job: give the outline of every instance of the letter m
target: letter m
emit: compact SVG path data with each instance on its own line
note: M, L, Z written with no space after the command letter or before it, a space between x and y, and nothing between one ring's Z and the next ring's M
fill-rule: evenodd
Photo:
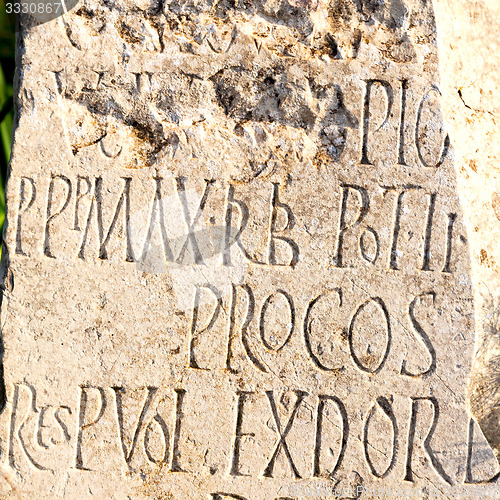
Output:
M115 229L118 224L120 213L123 212L123 227L126 237L125 261L130 262L134 262L134 256L131 243L130 212L130 190L131 178L122 178L124 185L113 214L107 231L104 230L103 215L103 210L102 177L95 178L94 193L90 207L86 225L78 257L84 260L84 253L87 242L90 226L95 212L96 216L98 236L99 238L99 258L103 260L108 260L108 255L107 246Z

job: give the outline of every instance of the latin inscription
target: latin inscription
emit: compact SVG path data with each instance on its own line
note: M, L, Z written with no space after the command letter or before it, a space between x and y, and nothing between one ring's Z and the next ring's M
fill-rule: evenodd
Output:
M452 488L463 487L466 494L497 482L500 474L477 426L466 413L465 389L473 350L473 317L468 249L452 165L451 144L441 116L431 5L423 1L420 10L398 2L305 1L203 2L135 2L133 7L90 1L54 21L20 34L23 48L16 139L7 190L8 212L2 258L7 265L2 302L2 331L5 351L6 407L0 414L1 457L5 480L31 488L46 484L53 495L84 497L204 498L210 500L302 500L306 498L388 498L409 496L371 491L377 486L421 488L421 497L457 498ZM55 49L41 59L37 50L49 41Z
M54 173L49 179L21 177L18 181L18 199L14 249L15 255L28 256L42 255L50 259L77 258L86 261L118 259L130 263L138 262L148 254L153 232L158 229L162 240L163 262L181 265L203 264L208 256L218 255L219 266L231 267L236 256L253 266L300 267L300 262L318 255L310 255L311 248L301 243L305 231L313 222L301 206L294 205L287 198L291 189L279 183L260 184L262 196L269 199L266 212L256 212L247 201L250 191L214 180L206 180L195 209L186 196L188 180L182 177L171 180L160 177L134 182L133 177L123 177L115 181L106 181L101 177L78 176L74 178ZM322 258L339 268L362 268L368 264L379 270L456 273L457 254L462 251L465 239L457 230L457 213L442 211L447 197L418 185L392 186L380 185L369 187L338 182L332 200L338 200L338 208L314 215L325 219L330 227L337 230L317 237L325 240ZM200 228L209 220L220 221L220 225L210 230L217 236L207 245L200 241ZM134 231L133 221L139 212L148 226L147 232ZM150 207L138 209L134 201L146 195L150 200ZM73 244L56 251L56 240L64 237ZM24 231L28 220L32 234L28 248ZM259 229L248 227L256 220L267 221ZM249 235L261 242L258 246L248 243ZM43 210L44 219L33 219L38 210ZM410 227L417 222L419 235ZM175 236L180 228L183 236ZM439 252L439 258L432 255Z
M413 483L415 474L421 474L425 463L438 483L453 485L450 475L457 476L443 454L437 455L433 448L434 435L440 433L442 416L438 400L430 395L401 398L396 406L392 395L376 397L367 408L353 408L353 402L349 403L332 394L313 394L300 390L286 391L247 391L233 393L233 408L217 408L233 422L229 436L220 436L220 440L228 444L226 470L230 477L256 476L264 480L283 475L297 479L334 478L342 467L346 452L354 452L360 461L364 461L373 477L379 479L394 475L404 482ZM63 405L38 405L36 388L25 383L12 385L12 403L9 410L10 428L6 449L6 465L14 470L25 464L36 470L48 473L53 470L52 457L66 458L57 465L84 472L95 471L102 467L124 468L132 473L148 464L152 466L163 465L172 473L186 474L196 472L187 468L188 459L189 437L186 433L196 416L197 397L181 388L163 389L156 387L137 388L132 391L121 386L110 387L82 386L75 392L76 400ZM462 425L464 463L459 465L459 472L465 470L461 484L484 484L498 480L500 472L489 478L474 478L472 470L474 455L474 420ZM385 421L386 447L383 467L373 462L372 425L377 413ZM315 432L312 440L304 434L302 439L289 439L292 431L296 437L309 431L298 414L309 407ZM91 446L100 446L101 453L107 453L110 458L97 461L91 451ZM263 459L254 469L256 473L248 474L251 453ZM255 408L266 408L261 420L249 419ZM291 400L288 414L283 414L280 402L285 396ZM268 444L265 449L258 449L258 435L266 434ZM299 466L295 457L303 454L306 442L308 459ZM159 402L169 400L168 410L160 410ZM418 464L412 457L417 454L427 459ZM279 458L284 466L276 473L275 466ZM338 439L330 442L332 430L338 434ZM129 403L132 397L136 402L131 411ZM357 426L361 426L361 440L357 436ZM361 420L353 418L356 412L361 412ZM135 422L125 427L124 421ZM264 422L273 423L270 429Z

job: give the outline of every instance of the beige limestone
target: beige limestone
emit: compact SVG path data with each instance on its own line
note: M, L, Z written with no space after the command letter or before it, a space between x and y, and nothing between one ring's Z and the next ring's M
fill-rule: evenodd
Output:
M437 1L435 5L439 29L439 43L444 109L457 154L456 165L458 190L466 215L466 221L471 247L477 334L477 352L471 384L471 408L498 456L500 456L500 396L499 392L500 354L499 312L500 308L500 192L500 132L498 121L500 109L497 96L500 86L500 55L498 40L500 25L500 3L493 1Z
M8 213L3 254L4 288L1 317L7 401L0 422L4 498L203 499L405 498L496 498L498 463L467 408L467 386L476 343L468 237L457 192L453 154L441 114L436 37L432 5L424 0L383 2L267 1L99 2L83 1L66 16L38 26L26 26L20 35L17 122L7 196Z

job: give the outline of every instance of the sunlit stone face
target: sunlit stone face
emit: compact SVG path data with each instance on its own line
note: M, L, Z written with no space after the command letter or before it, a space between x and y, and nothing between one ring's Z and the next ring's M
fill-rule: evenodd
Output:
M433 18L428 2L300 2L82 2L63 18L23 31L17 128L8 194L9 211L4 252L5 287L2 314L7 405L1 417L3 463L8 479L26 498L38 498L40 489L60 498L210 498L214 499L397 498L409 491L424 498L460 498L472 491L487 495L489 485L474 485L495 475L491 452L466 411L466 389L474 347L473 319L468 248L454 181L451 144L442 122Z

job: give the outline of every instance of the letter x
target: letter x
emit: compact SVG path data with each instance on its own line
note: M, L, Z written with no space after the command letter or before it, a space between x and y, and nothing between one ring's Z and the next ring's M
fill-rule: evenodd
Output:
M206 186L203 194L196 214L192 221L188 205L188 201L186 197L185 184L185 178L181 177L176 178L177 190L182 207L186 223L188 227L188 235L184 243L176 260L177 263L182 263L189 241L193 249L195 261L198 265L204 262L194 233L194 228L196 224L201 216L206 204L208 198L210 187L214 182L214 180L206 180Z
M276 445L273 455L263 473L263 477L272 477L273 470L275 461L278 456L281 449L282 448L288 460L296 479L301 479L301 477L293 462L288 446L285 439L292 426L295 417L299 407L307 393L302 391L294 391L297 397L294 408L283 432L281 432L281 425L279 417L273 395L273 391L265 391L268 398L279 438L279 440Z

